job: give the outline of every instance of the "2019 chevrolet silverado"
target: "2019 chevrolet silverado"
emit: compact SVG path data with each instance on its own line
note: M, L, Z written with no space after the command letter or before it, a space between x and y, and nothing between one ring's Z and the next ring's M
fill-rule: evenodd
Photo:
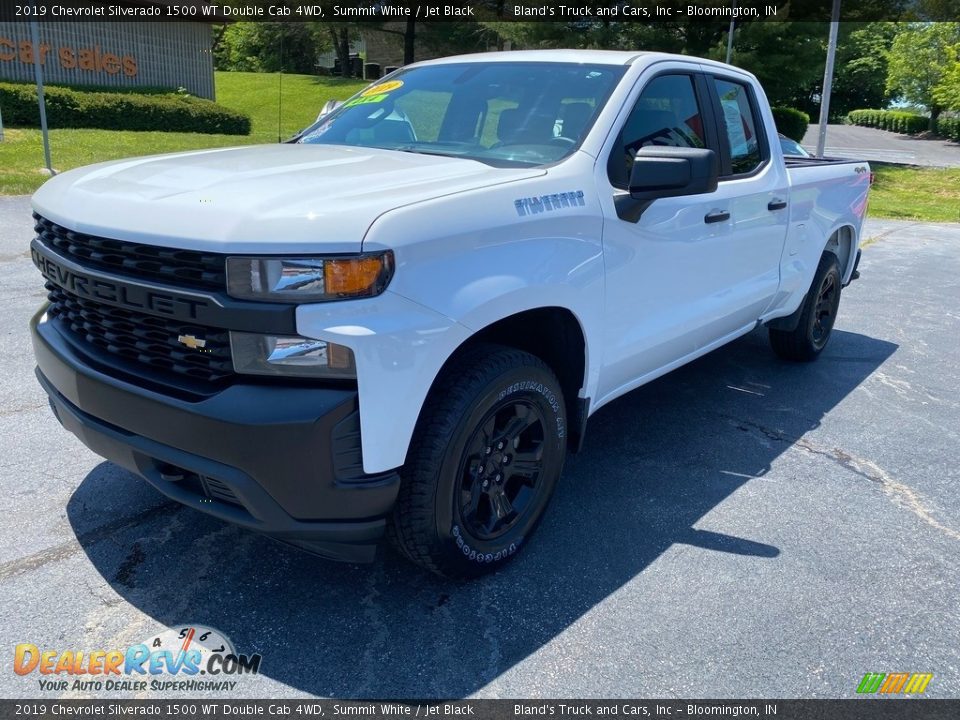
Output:
M523 548L543 516L568 452L580 448L589 416L614 399L764 324L777 355L800 362L815 359L829 341L843 287L856 277L869 183L866 162L784 157L767 100L755 77L730 65L667 53L586 51L505 52L448 58L406 66L346 101L287 143L136 158L75 169L49 180L33 197L36 225L32 256L45 280L50 299L31 322L38 377L60 422L92 450L143 477L163 493L195 509L335 559L367 562L384 533L413 562L444 576L472 577L503 566Z

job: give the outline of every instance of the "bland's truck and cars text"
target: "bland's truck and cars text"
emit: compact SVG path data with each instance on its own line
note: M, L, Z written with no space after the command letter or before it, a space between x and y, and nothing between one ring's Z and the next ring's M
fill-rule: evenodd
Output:
M777 355L794 361L814 360L829 340L843 287L855 278L871 173L864 162L784 156L765 93L752 75L725 64L668 54L595 51L528 51L454 57L406 66L348 100L287 143L131 159L71 170L48 181L33 198L37 234L30 247L50 297L31 323L38 377L60 422L94 451L145 478L162 493L193 508L334 559L368 562L384 533L412 561L446 577L472 577L502 567L527 543L547 506L568 452L580 447L589 415L623 394L764 324Z

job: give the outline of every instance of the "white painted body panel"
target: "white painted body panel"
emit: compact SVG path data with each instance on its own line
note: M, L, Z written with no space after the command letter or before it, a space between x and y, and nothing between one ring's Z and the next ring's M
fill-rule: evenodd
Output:
M770 310L761 317L764 321L792 313L802 302L827 241L839 233L846 235L848 246L839 251L844 284L849 282L860 245L862 224L866 213L870 179L870 172L866 163L852 163L844 165L805 166L788 168L787 172L790 180L790 198L789 229L781 263L781 280L777 298Z
M430 62L568 61L630 65L577 152L550 167L499 169L475 161L360 148L316 145L282 145L188 153L101 164L67 173L48 182L34 197L36 211L69 228L90 234L221 253L318 254L392 249L397 267L388 291L372 299L299 306L296 314L298 333L351 347L356 355L365 472L382 472L402 465L424 400L443 363L478 330L526 309L564 307L578 320L586 341L585 374L580 396L591 399L591 412L620 395L751 330L760 321L791 314L802 301L827 241L839 231L850 234L844 252L844 280L851 274L865 208L868 175L853 164L786 168L777 142L772 143L770 163L756 176L723 182L714 194L657 200L631 228L616 216L605 160L620 124L649 76L666 67L717 69L742 75L764 97L753 76L718 63L655 53L610 53L602 51L541 51L467 56ZM584 202L535 215L520 216L514 202L520 198L581 192ZM702 216L717 208L731 213L730 221L705 226ZM764 98L762 113L769 137L777 137L772 116ZM788 210L772 214L765 207L774 198L787 199Z
M471 160L354 147L279 144L180 153L109 162L72 170L52 178L34 195L33 206L45 217L73 230L95 235L201 251L237 253L358 253L364 234L380 214L412 202L544 174L539 168L499 169Z

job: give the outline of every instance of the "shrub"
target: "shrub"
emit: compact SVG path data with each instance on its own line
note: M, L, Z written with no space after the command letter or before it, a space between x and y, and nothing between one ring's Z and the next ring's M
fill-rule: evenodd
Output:
M796 109L787 107L773 107L772 111L778 132L798 142L801 142L809 125L810 119L806 113Z
M177 93L155 94L82 91L64 87L50 86L45 89L47 123L52 128L91 128L119 130L155 131L245 135L250 133L250 119L241 113L222 107L211 101ZM10 126L39 127L39 112L35 87L29 84L13 83L0 83L0 104L3 108L4 122Z
M937 121L936 128L937 133L942 136L960 143L960 117L954 117L940 116Z
M929 125L929 119L922 115L907 111L877 110L864 109L851 111L847 116L847 121L852 124L881 129L904 134L915 134L927 130Z

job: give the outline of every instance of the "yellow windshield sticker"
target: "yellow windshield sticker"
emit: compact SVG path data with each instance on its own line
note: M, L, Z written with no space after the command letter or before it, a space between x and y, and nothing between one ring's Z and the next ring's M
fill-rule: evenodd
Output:
M381 84L375 85L359 93L361 97L366 97L390 92L403 86L403 81L399 80L393 80Z

